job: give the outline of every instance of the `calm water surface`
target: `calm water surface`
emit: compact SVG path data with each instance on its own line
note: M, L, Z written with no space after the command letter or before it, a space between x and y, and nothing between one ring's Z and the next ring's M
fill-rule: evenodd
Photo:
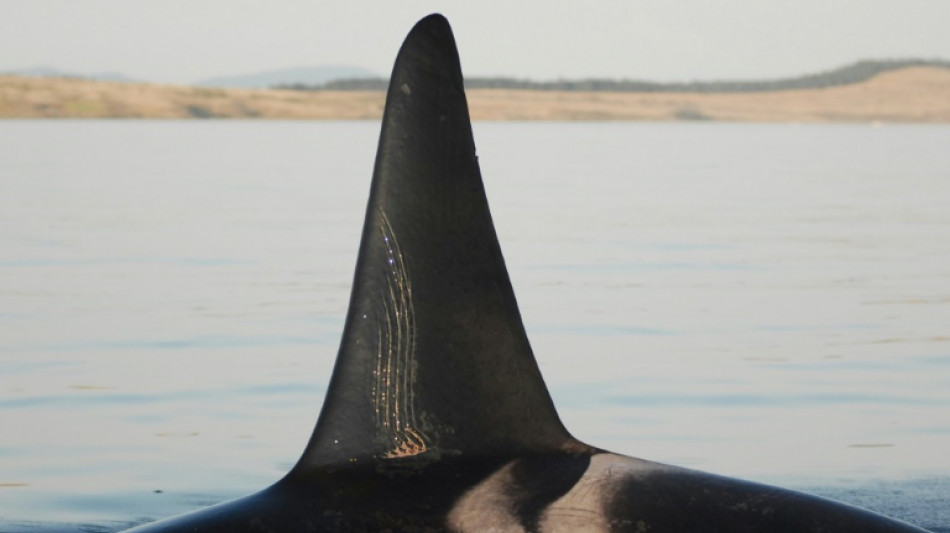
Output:
M494 217L532 345L563 419L578 438L618 452L734 476L820 490L835 486L917 487L927 508L950 508L950 387L950 127L685 124L484 124L476 124L476 141ZM252 492L279 478L295 461L311 433L329 378L345 313L378 135L378 123L2 121L0 125L0 524L27 519L98 525L107 530Z

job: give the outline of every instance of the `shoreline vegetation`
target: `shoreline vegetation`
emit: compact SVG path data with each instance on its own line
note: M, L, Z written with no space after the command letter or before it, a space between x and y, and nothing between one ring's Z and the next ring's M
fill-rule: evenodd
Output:
M832 71L782 80L764 81L664 83L600 80L537 82L499 78L472 78L466 81L469 106L473 120L644 121L709 120L743 122L897 122L950 123L950 61L866 61ZM252 119L306 119L329 120L379 119L383 111L385 79L341 80L318 86L296 86L267 89L233 89L103 81L74 78L46 78L0 75L0 118L15 119L27 118Z

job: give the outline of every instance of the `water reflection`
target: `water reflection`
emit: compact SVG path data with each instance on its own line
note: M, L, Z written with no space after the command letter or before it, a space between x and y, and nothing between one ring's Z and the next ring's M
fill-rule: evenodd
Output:
M945 479L950 471L950 344L946 324L950 302L950 196L948 159L937 147L950 146L950 129L941 127L526 124L479 124L476 139L494 217L532 344L564 422L579 438L623 453L765 481L826 489L846 478L856 483L905 482L918 502L938 492L947 509ZM346 308L379 127L368 123L3 122L0 127L0 257L0 482L0 523L38 517L103 531L255 491L283 475L309 438L329 378Z

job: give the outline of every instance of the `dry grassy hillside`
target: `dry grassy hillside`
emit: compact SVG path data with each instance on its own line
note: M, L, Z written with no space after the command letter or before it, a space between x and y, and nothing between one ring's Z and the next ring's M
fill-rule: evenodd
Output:
M885 72L863 83L821 89L736 93L703 93L574 92L478 89L467 92L472 115L475 120L707 120L773 122L950 122L950 69L915 67ZM384 97L380 91L314 91L214 89L179 86L105 82L77 79L59 79L0 76L0 118L162 118L377 119L381 115Z
M107 82L66 78L31 78L0 75L0 116L11 118L207 118L251 118L348 119L380 117L383 99L381 94L354 92L310 92L263 90L222 89L148 84Z

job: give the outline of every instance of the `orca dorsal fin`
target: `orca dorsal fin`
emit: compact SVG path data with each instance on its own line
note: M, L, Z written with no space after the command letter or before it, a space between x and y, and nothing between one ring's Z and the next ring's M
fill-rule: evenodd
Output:
M457 50L449 23L440 15L431 15L415 25L399 51L390 82L350 304L337 360L319 420L308 447L295 470L356 461L434 458L447 454L504 454L560 448L573 441L560 422L531 351L492 222L478 166Z

